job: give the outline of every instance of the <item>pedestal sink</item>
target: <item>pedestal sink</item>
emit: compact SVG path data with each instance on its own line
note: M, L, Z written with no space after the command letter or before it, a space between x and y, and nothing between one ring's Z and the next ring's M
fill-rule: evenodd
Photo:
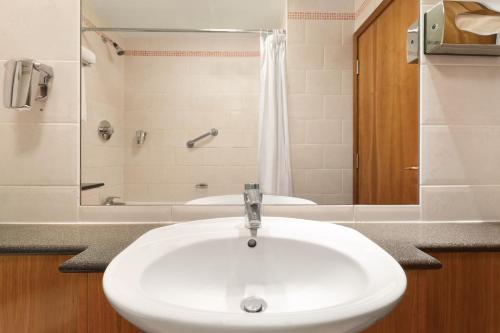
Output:
M114 308L125 318L146 332L188 333L237 333L241 332L324 333L359 332L387 314L397 304L406 287L406 278L403 270L393 258L377 245L353 229L328 223L285 218L263 218L261 227L254 236L244 225L244 218L235 217L197 221L155 229L143 235L112 260L105 273L103 281L105 294Z

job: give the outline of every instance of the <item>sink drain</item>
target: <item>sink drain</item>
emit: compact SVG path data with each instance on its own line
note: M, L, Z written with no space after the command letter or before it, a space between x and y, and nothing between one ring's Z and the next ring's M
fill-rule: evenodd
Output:
M251 313L258 313L263 312L267 308L267 304L263 299L255 297L248 297L241 302L241 309L246 312Z

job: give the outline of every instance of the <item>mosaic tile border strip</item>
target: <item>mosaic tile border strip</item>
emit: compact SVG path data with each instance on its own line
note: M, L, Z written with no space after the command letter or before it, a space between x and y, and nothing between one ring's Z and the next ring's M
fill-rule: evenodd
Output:
M192 51L186 50L125 50L125 56L155 57L260 57L260 51L198 51L194 50Z
M317 20L346 21L355 20L355 13L347 12L315 12L298 11L294 12L288 12L288 20Z

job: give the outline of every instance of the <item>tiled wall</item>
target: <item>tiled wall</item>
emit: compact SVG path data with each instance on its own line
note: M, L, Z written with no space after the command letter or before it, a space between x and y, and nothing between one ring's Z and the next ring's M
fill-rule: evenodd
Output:
M291 149L293 175L294 195L307 198L322 204L352 204L352 38L354 19L354 1L336 1L288 0L288 50L289 106Z
M454 56L442 56L432 55L422 57L421 66L421 124L422 166L421 177L422 219L431 221L448 220L500 220L500 133L500 100L498 96L500 89L500 57ZM433 0L422 0L422 18L424 12L432 7L437 1Z
M45 1L22 0L16 1L1 0L0 5L0 56L0 95L3 94L4 62L12 58L32 58L53 66L55 75L49 99L42 112L35 108L31 111L21 112L0 108L0 221L69 221L77 219L79 190L79 48L79 2L63 0Z
M259 36L246 34L188 34L184 33L158 37L148 36L131 37L126 39L127 53L125 64L125 122L126 126L125 151L125 201L182 203L188 200L199 197L241 192L243 183L257 181L257 155L256 151L259 98ZM217 136L202 140L191 149L186 147L186 142L212 129L216 128L220 131ZM134 140L135 132L141 128L149 133L145 144L137 145ZM207 183L208 189L196 189L195 184Z
M92 32L87 32L82 35L82 44L95 53L97 60L96 64L89 66L82 67L83 79L82 84L85 84L85 96L81 96L86 102L86 106L82 106L82 115L81 126L82 130L81 143L82 150L81 177L82 183L105 183L104 187L83 191L81 195L81 201L83 205L101 205L109 196L124 197L124 168L125 136L124 89L123 85L124 79L125 57L117 55L111 43L103 43L100 33ZM101 120L108 120L114 128L113 136L106 142L98 136L97 129ZM100 26L107 26L95 14L91 8L86 7L84 11L85 23ZM124 46L124 40L116 33L106 32L106 36Z
M0 14L0 71L6 59L18 57L31 57L52 64L56 75L50 99L43 112L35 111L23 113L0 109L0 221L70 221L78 219L79 130L79 2L64 0L42 1L25 0L11 1L2 0L0 6L10 9ZM500 220L500 185L495 166L500 163L498 155L499 133L497 86L500 79L500 58L442 56L424 57L422 69L422 211L417 207L342 207L316 207L310 209L331 220L350 220L354 213L356 220L386 220L388 215L383 211L393 211L398 220L412 219L437 220ZM110 220L123 218L149 220L148 211L157 212L156 219L185 218L188 214L180 214L179 209L186 211L186 207L176 208L90 207L89 211L81 208L81 220ZM294 210L298 214L306 209L275 209L280 216ZM299 70L299 78L303 76Z

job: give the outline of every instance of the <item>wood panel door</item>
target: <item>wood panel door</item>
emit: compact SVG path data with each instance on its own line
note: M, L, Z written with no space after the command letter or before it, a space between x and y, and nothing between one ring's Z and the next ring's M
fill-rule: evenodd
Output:
M356 109L355 148L357 153L355 185L356 204L417 204L419 187L419 116L418 112L419 80L419 66L415 64L408 64L406 58L406 33L408 28L419 17L419 0L393 0L385 8L360 34L356 35L359 66L355 100Z

